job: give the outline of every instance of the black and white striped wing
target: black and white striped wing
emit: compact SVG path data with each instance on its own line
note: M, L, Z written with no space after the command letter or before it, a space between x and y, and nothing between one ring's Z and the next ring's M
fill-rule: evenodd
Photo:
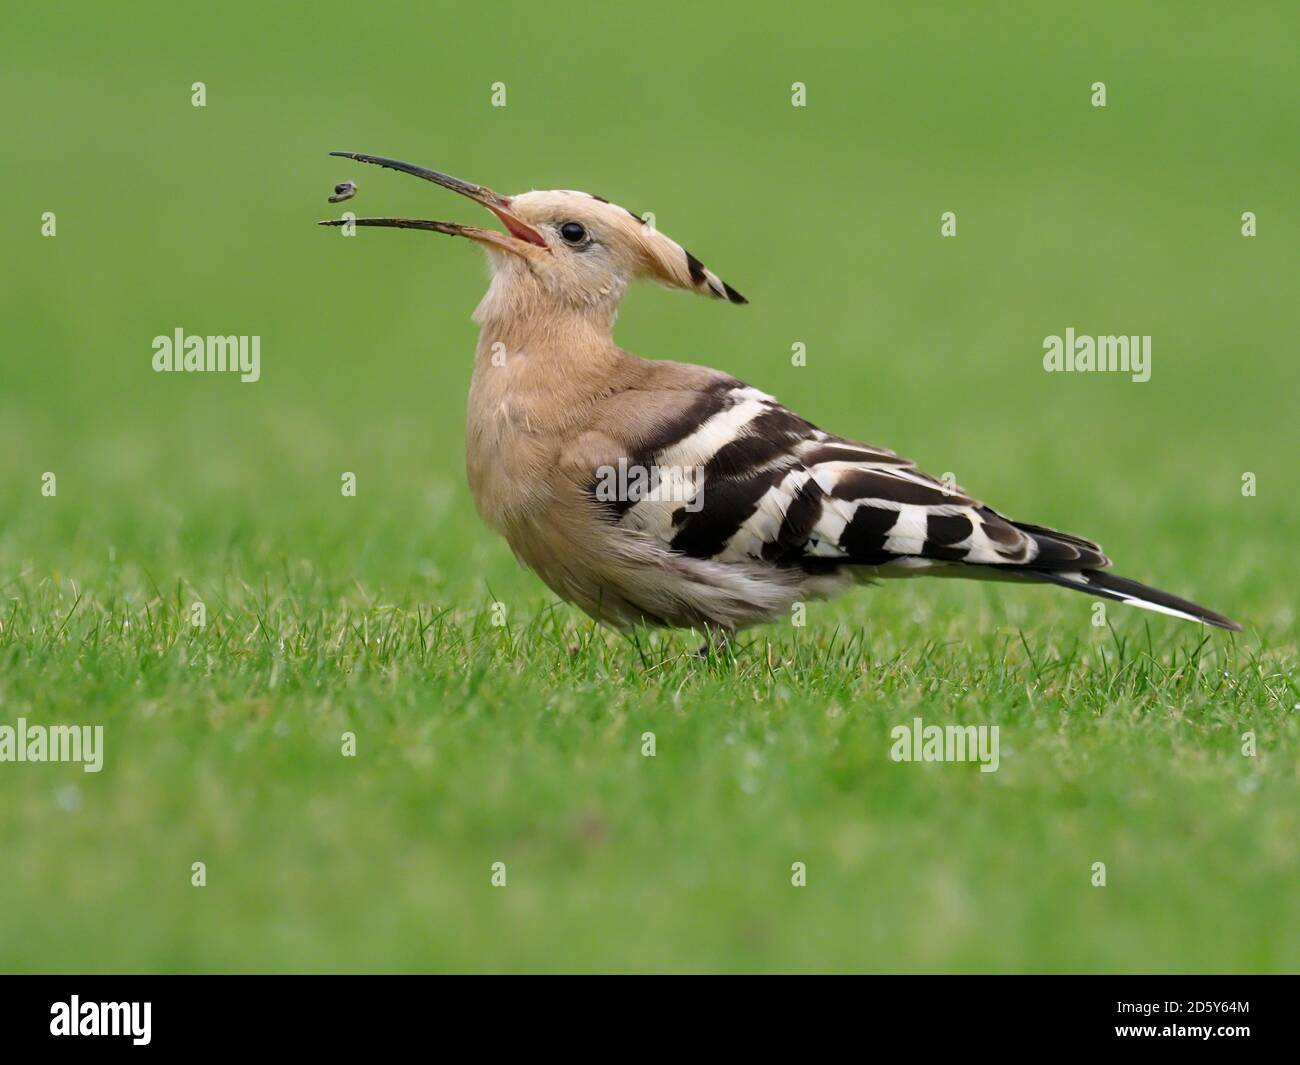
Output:
M801 567L812 573L829 573L848 565L904 570L956 564L1054 570L1094 569L1110 564L1095 543L1003 517L953 485L931 477L891 451L831 436L780 405L771 397L732 379L697 393L679 415L662 425L627 462L657 472L651 491L614 503L611 517L625 527L651 534L682 554L695 558Z

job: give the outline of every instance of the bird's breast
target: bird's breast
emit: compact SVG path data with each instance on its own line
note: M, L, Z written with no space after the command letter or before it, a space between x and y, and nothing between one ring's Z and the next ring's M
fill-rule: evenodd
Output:
M546 435L532 431L527 411L508 398L499 398L495 402L471 404L467 420L466 465L468 482L479 513L489 525L510 539L512 532L543 509L551 495L555 463L554 447Z

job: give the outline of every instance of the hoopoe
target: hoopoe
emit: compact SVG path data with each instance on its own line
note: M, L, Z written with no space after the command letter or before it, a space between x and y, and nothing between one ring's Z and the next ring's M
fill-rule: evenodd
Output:
M798 602L835 595L853 584L926 574L1048 583L1238 632L1236 622L1187 600L1103 571L1111 563L1093 541L1005 517L951 483L935 479L891 451L827 433L779 404L773 397L718 370L675 362L645 360L620 349L612 338L612 325L628 283L643 278L739 305L748 301L686 250L635 214L598 196L572 191L533 191L510 197L420 166L372 155L335 151L339 156L411 174L466 196L495 214L506 232L449 222L367 216L319 223L417 229L468 238L485 247L492 270L489 288L473 316L481 327L469 394L466 451L468 482L480 515L557 595L619 630L642 624L701 629L711 641L786 613ZM612 470L620 490L607 491Z

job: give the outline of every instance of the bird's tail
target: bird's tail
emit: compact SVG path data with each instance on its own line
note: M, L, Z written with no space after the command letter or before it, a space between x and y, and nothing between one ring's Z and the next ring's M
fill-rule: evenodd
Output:
M1042 581L1187 620L1211 625L1232 631L1242 631L1242 627L1231 619L1185 599L1126 578L1096 569L1084 569L1076 571L1035 570L1030 568L1022 572L1030 579Z

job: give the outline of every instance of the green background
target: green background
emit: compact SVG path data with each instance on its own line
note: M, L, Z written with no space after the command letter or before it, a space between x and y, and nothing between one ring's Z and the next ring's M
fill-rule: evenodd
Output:
M1295 970L1300 960L1300 780L1295 597L1297 413L1297 10L1294 4L594 5L312 3L25 4L8 11L0 51L6 249L0 274L0 720L104 724L106 767L0 764L0 966L7 970ZM327 158L333 148L395 155L507 191L583 188L644 212L752 301L740 308L644 287L628 295L615 337L639 355L710 363L765 389L829 430L893 447L1015 516L1099 538L1123 573L1191 597L1244 622L1236 638L1116 606L1094 629L1089 598L1048 589L908 581L810 607L807 626L754 629L729 658L694 661L690 634L609 634L551 596L476 519L463 477L463 408L485 268L476 248L429 234L317 229L334 182L358 181L357 212L483 221L469 202L409 178ZM151 372L152 337L174 331L262 336L262 381ZM1001 725L1002 768L890 762L889 729L912 720ZM1043 373L1042 340L1065 331L1152 335L1153 379ZM957 238L939 238L941 212L957 212ZM196 598L209 609L205 629L186 624ZM358 757L340 757L341 732L357 733ZM1242 238L1241 212L1256 212L1260 235ZM340 496L342 471L358 474L357 498ZM792 862L807 863L808 887L790 886ZM1092 82L1106 82L1108 107L1090 106ZM656 732L657 757L640 757L642 732ZM192 862L207 863L207 887L190 886Z

